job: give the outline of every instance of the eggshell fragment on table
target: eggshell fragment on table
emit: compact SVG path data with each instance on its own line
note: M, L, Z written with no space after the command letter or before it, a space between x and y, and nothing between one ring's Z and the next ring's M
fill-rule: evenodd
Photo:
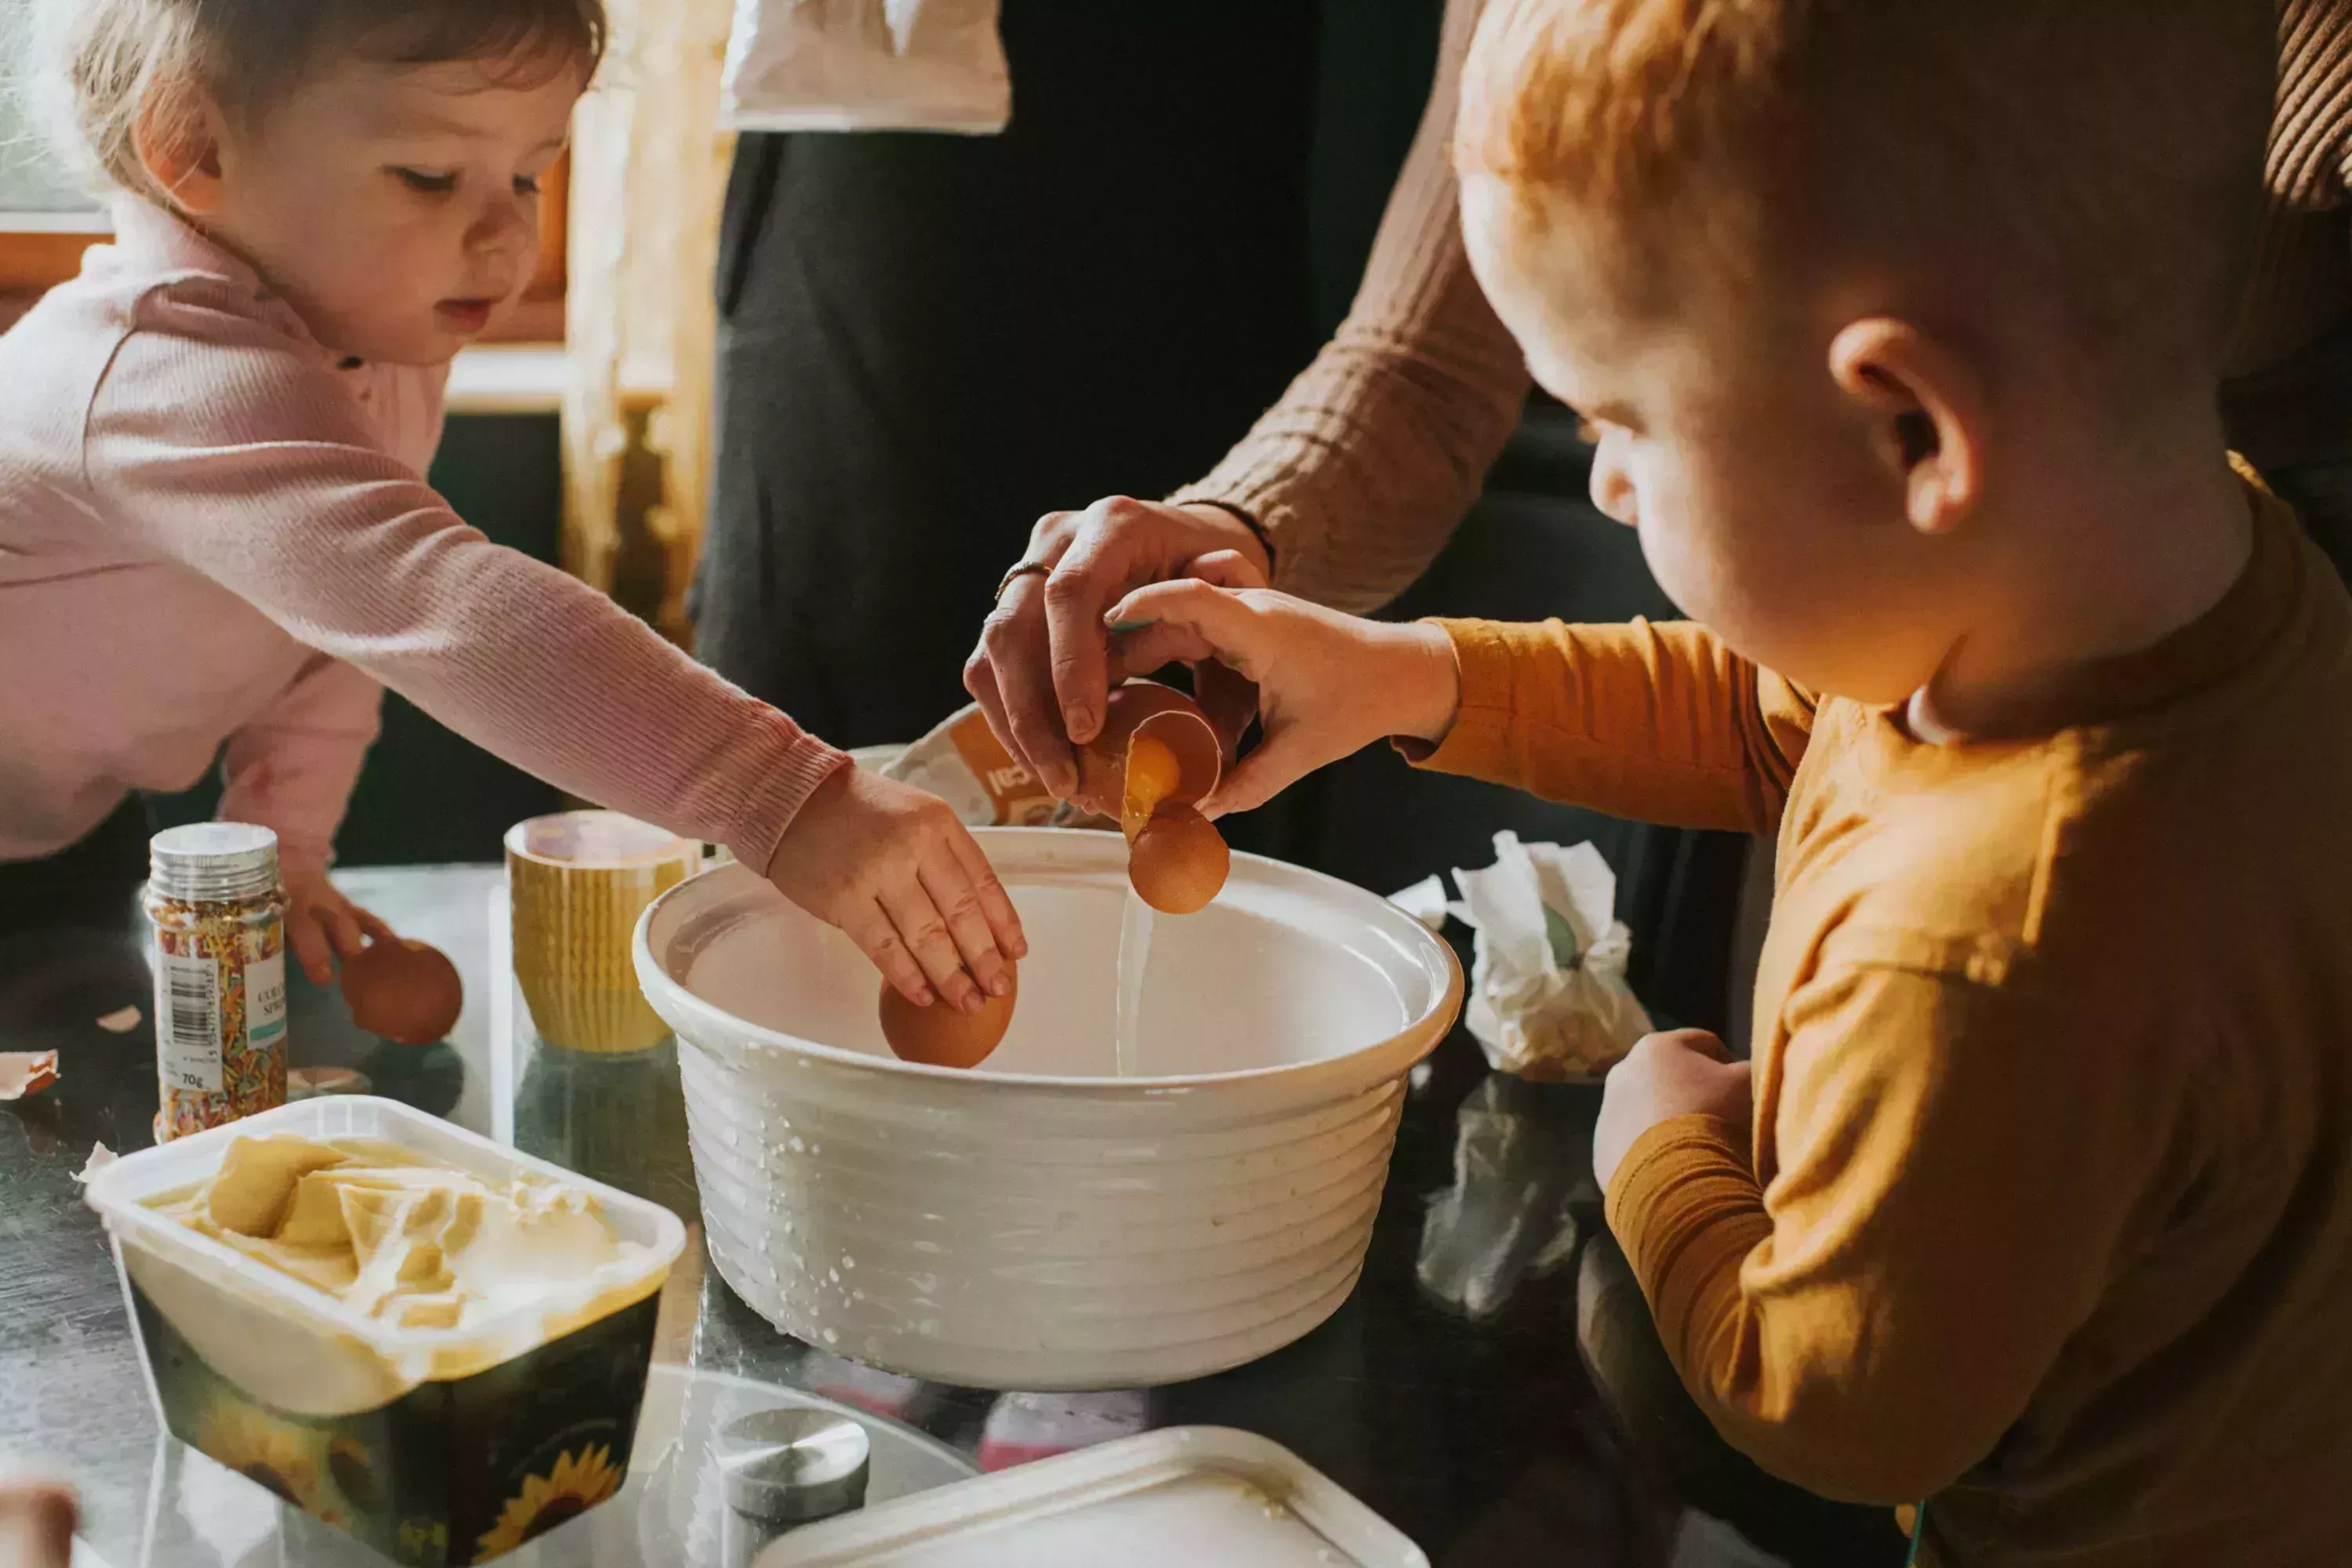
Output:
M368 1094L372 1089L372 1082L365 1074L345 1067L324 1066L289 1068L287 1074L289 1100L295 1100L350 1094Z
M48 1087L58 1080L58 1052L52 1051L0 1053L0 1102L16 1101Z

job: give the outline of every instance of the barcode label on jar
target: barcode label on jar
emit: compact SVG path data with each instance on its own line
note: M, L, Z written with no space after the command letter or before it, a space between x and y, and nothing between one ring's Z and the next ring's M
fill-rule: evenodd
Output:
M188 1091L217 1093L223 1089L218 973L212 958L160 953L156 980L156 1008L159 1072L164 1087Z
M275 1047L282 1044L286 1025L287 1000L284 954L282 951L268 957L250 961L246 969L247 1018L247 1043L249 1049L257 1050Z

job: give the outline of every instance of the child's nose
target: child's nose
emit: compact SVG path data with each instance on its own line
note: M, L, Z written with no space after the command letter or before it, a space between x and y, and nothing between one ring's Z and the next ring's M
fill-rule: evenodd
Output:
M469 249L490 252L525 252L535 247L533 217L523 203L510 198L494 200L475 223L467 237Z

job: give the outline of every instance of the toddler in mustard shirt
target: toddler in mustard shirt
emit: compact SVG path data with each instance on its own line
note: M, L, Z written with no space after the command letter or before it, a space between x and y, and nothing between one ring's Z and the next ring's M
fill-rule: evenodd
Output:
M1611 1077L1595 1146L1609 1215L1684 1383L1723 1435L1773 1472L1832 1498L1925 1506L1920 1560L1943 1564L2320 1564L2345 1561L2334 1500L2352 1463L2352 605L2285 509L2231 467L2216 405L2225 342L2249 258L2273 84L2271 8L2237 0L1496 0L1466 67L1458 145L1465 238L1482 284L1542 384L1591 422L1596 504L1639 532L1648 561L1691 625L1374 625L1265 592L1229 557L1115 608L1125 668L1215 656L1258 681L1266 738L1208 805L1244 810L1310 769L1390 735L1423 762L1627 816L1780 836L1776 901L1759 979L1752 1065L1702 1035L1653 1036Z

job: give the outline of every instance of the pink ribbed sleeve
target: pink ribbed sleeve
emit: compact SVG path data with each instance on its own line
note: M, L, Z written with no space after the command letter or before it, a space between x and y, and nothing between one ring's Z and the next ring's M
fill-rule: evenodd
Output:
M415 472L377 448L353 397L322 364L289 350L227 282L185 281L142 295L134 326L98 389L86 434L85 471L101 510L135 532L140 545L193 568L250 604L303 644L368 672L467 739L566 791L701 839L728 845L745 862L763 868L802 803L846 757L686 657L600 593L466 526ZM316 778L320 798L344 740L296 726L268 735L269 778Z
M230 736L222 755L225 785L219 814L224 820L260 823L278 836L282 858L289 866L322 867L331 859L334 838L369 748L379 732L382 685L353 666L320 654L269 706Z

